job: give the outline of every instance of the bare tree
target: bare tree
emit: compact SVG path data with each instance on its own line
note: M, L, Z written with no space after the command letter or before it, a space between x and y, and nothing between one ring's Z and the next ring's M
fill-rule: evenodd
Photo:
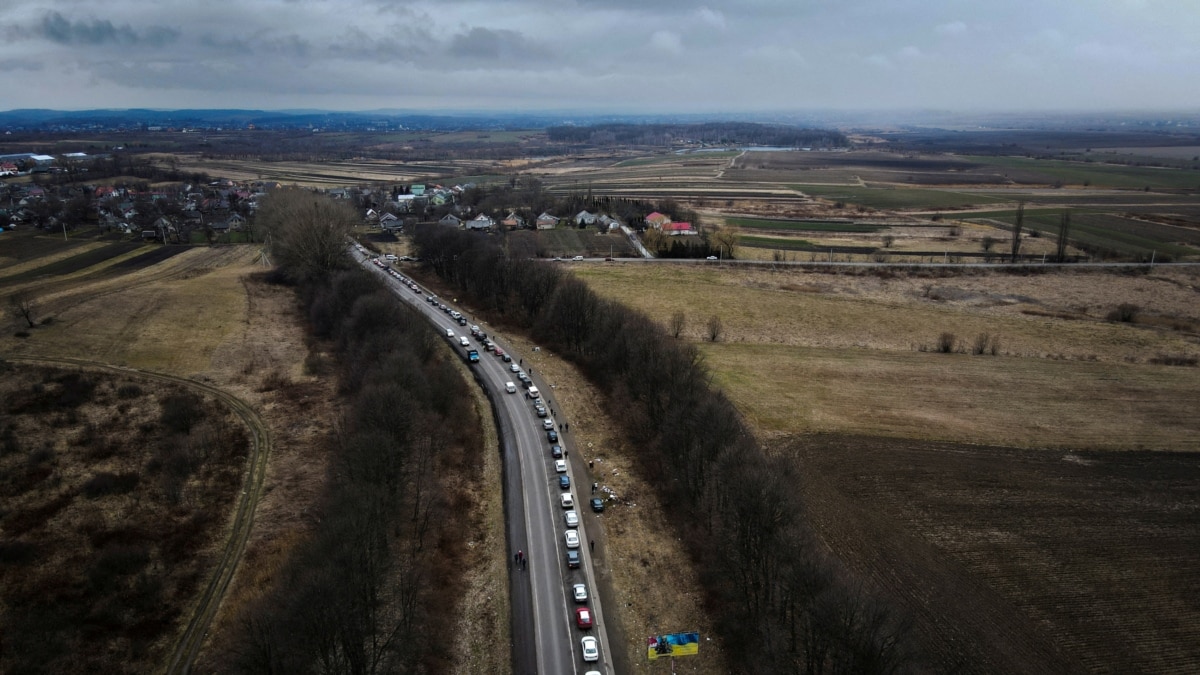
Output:
M995 239L991 235L985 236L981 239L981 247L984 253L990 253L995 245Z
M678 339L684 328L686 323L686 315L681 311L673 314L670 319L669 326L669 331L673 338Z
M34 327L36 323L36 316L37 306L36 299L32 295L25 291L19 291L10 295L9 300L10 307L14 314L24 319L30 328Z
M719 316L713 315L708 319L707 326L707 331L710 341L715 342L719 340L723 331L723 324Z
M1023 225L1024 206L1024 202L1018 203L1015 222L1013 229L1011 248L1011 262L1016 263L1019 254L1021 233Z
M1064 262L1066 258L1066 250L1070 227L1070 211L1064 211L1061 218L1056 249L1056 260L1059 262Z
M738 240L738 236L736 232L730 229L720 228L715 231L712 236L712 240L720 250L720 254L723 259L732 259L736 258Z
M888 234L882 236L881 240L883 248L890 248L894 244L895 238L892 234Z
M323 278L331 272L346 265L347 237L357 220L357 215L348 203L332 200L307 191L291 189L272 192L265 201L258 216L259 224L270 239L270 246L277 262L287 275L298 281Z

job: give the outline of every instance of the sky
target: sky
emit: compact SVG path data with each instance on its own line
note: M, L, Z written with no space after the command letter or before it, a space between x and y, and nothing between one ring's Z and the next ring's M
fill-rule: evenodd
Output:
M0 0L0 109L205 108L368 110L385 109L695 113L825 110L1079 111L1200 109L1200 0L593 0Z

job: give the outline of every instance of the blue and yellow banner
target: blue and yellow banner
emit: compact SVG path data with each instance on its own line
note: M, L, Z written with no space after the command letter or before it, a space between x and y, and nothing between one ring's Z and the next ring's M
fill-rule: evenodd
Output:
M653 660L663 657L694 655L698 654L699 632L684 632L652 636L648 638L648 659Z

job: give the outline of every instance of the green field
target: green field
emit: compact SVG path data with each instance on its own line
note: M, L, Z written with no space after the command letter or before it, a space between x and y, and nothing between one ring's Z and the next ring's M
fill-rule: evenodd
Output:
M1042 160L1020 157L969 156L972 161L1016 172L1042 175L1052 180L1059 180L1066 184L1125 189L1142 189L1146 187L1164 189L1200 189L1200 171L1083 163L1057 160Z
M853 233L868 233L886 229L886 226L870 224L833 221L813 221L779 220L738 217L731 217L724 219L728 225L751 229L795 231L844 232Z
M967 206L1001 202L1006 200L979 194L915 188L880 188L853 186L837 186L814 184L801 184L789 186L808 195L828 200L845 202L880 209L926 209L959 208Z
M814 251L818 249L814 244L806 240L800 239L786 239L780 238L739 235L737 245L747 247L780 250L793 250Z
M1200 232L1130 219L1107 213L1072 210L1069 239L1074 244L1097 253L1108 253L1140 259L1169 257L1176 260L1193 259L1200 253ZM1051 237L1056 237L1064 209L1026 209L1023 227ZM1015 210L971 214L968 222L999 221L1011 226L1015 221ZM1178 242L1192 244L1186 247Z

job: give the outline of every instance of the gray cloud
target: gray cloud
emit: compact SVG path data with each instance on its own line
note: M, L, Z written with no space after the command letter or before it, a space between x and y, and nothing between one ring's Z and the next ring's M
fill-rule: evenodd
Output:
M71 21L55 10L46 14L34 30L35 34L57 43L65 45L100 45L110 43L124 45L135 45L140 44L159 47L176 40L181 34L178 30L165 26L151 26L138 31L128 24L114 25L110 20Z
M0 0L0 88L9 107L108 107L202 105L217 107L505 107L513 105L591 108L599 99L611 110L737 110L818 107L1068 108L1200 106L1200 90L1192 82L1200 53L1200 12L1184 0L1110 0L1100 3L1048 3L1038 0L977 3L960 0L371 0L47 0Z

